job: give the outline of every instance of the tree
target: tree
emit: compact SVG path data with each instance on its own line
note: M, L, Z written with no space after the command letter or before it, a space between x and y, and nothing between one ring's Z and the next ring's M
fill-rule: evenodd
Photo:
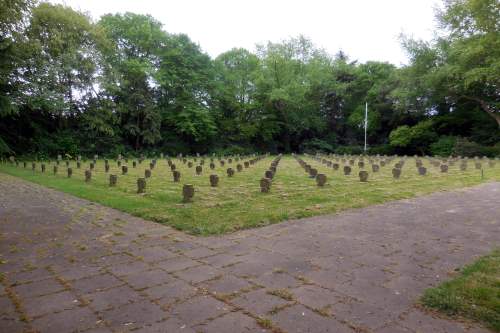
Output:
M465 100L474 101L477 105L500 125L500 26L500 6L496 0L450 0L445 2L445 8L437 15L445 36L437 39L434 43L420 42L409 39L404 40L404 44L411 57L412 65L408 70L407 83L409 93L405 97L413 100L415 105L419 105L430 110L435 110L439 112L440 108L451 108Z
M88 17L66 6L42 3L33 9L29 27L26 32L28 41L23 50L29 54L28 59L24 62L22 71L23 89L26 104L35 109L45 109L62 119L63 116L74 117L81 106L94 92L94 77L97 71L98 55L97 47L98 33Z
M150 16L127 13L123 14L107 15L102 17L98 24L103 31L109 41L100 47L104 57L104 63L102 80L103 98L112 102L112 106L118 115L123 135L130 144L137 150L146 145L154 144L161 139L161 113L155 98L158 88L158 74L161 50L166 46L168 36L162 29L161 24Z
M13 114L19 110L14 100L18 97L19 83L16 79L17 75L16 70L22 57L22 53L19 46L24 40L23 33L26 26L26 19L30 12L33 5L33 0L0 0L0 119ZM0 154L11 153L11 149L0 135Z
M254 140L258 133L259 125L262 119L260 117L260 105L256 98L256 78L260 67L259 60L257 56L244 49L233 49L220 55L215 59L216 77L216 110L215 108L217 123L220 131L224 133L228 142L242 142Z
M159 104L164 125L164 131L174 131L179 139L189 144L198 146L199 150L215 135L216 129L211 109L213 103L212 98L214 87L214 75L212 62L209 56L200 51L199 46L194 43L184 34L169 35L166 43L159 53L159 63L157 76L159 87Z
M266 120L266 124L273 136L277 136L278 141L283 143L281 149L287 152L297 150L304 137L317 133L325 129L326 125L320 114L320 100L309 98L313 94L312 86L316 81L316 76L329 72L329 59L323 50L315 48L310 40L301 36L281 43L269 43L265 46L258 46L258 53L262 66L257 81L257 97L264 110L269 116ZM316 69L322 65L322 70Z

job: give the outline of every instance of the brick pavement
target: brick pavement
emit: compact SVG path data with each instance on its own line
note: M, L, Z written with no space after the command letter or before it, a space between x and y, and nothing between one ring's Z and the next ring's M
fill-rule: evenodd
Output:
M431 195L343 212L339 214L289 221L258 229L247 230L219 237L194 237L157 224L56 191L0 174L0 271L2 278L0 289L0 333L31 332L84 332L88 333L121 332L213 332L217 333L254 332L370 332L374 333L421 332L489 332L476 325L447 320L422 311L414 304L424 290L449 278L457 268L488 252L500 243L500 183L490 183L468 189Z

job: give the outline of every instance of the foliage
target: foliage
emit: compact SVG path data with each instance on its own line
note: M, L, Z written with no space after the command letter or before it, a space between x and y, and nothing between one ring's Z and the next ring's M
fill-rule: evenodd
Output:
M8 145L5 142L5 141L0 138L0 155L6 155L11 153L12 152Z
M454 150L457 140L455 137L449 136L445 136L438 138L440 139L430 145L430 150L432 154L433 155L445 157L450 156L454 153Z
M455 155L460 156L474 157L479 156L500 157L500 144L496 144L494 147L488 146L484 146L472 141L470 141L466 138L459 138L456 142L453 150Z
M362 152L359 148L364 142L365 106L368 102L368 146L374 151L407 154L451 151L442 137L459 137L467 140L456 145L456 150L464 154L478 153L494 155L500 136L499 96L500 52L497 2L493 0L447 0L438 16L440 28L432 42L402 38L411 63L400 68L388 63L375 61L360 63L341 52L332 56L303 36L258 45L255 52L240 48L232 49L212 59L185 34L169 34L153 16L130 13L104 15L96 23L86 14L65 6L31 0L0 0L0 64L0 138L3 148L0 153L32 154L53 155L69 150L84 154L126 152L201 153L241 146L244 151L280 152L321 151Z
M335 154L349 154L347 155L361 154L364 152L363 149L363 147L359 146L340 146L335 149Z
M323 153L333 153L334 151L334 147L330 144L327 142L323 140L314 138L308 141L303 142L300 147L301 152L314 153L318 152Z
M498 25L500 13L500 6L496 0L454 0L444 2L444 9L438 15L439 21L445 35L432 43L407 39L403 41L410 56L413 64L408 70L405 89L398 95L413 100L413 105L419 104L429 110L449 110L466 100L473 101L497 123L500 128L499 90L498 86L500 74L500 29Z
M411 127L404 125L397 128L391 132L389 137L391 146L401 148L405 148L409 153L413 153L417 152L423 155L428 152L430 144L437 140L437 135L433 127L434 125L432 120L425 120Z

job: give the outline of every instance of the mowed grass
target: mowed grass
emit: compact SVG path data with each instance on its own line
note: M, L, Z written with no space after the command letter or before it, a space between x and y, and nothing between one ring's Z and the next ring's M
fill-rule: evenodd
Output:
M464 268L459 276L452 280L444 283L436 288L428 289L423 296L422 301L425 306L436 309L450 316L459 316L481 322L496 332L500 332L500 249L497 249L487 256L483 257L474 263Z
M413 157L407 159L400 179L392 179L392 166L400 159L395 159L376 173L372 173L369 164L366 169L370 174L368 183L359 182L357 163L350 176L343 176L342 166L336 171L306 156L300 157L329 177L327 185L321 188L317 187L315 179L310 179L293 156L283 156L279 164L270 193L261 193L259 182L275 157L269 156L229 178L225 172L229 166L236 170L236 162L221 167L216 159L216 170L210 170L208 158L203 167L203 175L195 175L195 167L190 168L177 159L172 159L181 173L181 182L174 183L172 174L165 159L158 159L151 178L147 179L146 193L142 195L137 194L137 177L144 177L144 170L149 167L149 159L132 168L132 160L128 161L129 173L121 176L121 169L115 161L110 160L111 171L106 175L103 160L99 160L92 174L92 182L84 183L84 173L90 162L82 162L82 169L76 169L76 162L72 161L73 177L67 179L65 163L60 163L58 175L53 174L52 167L55 163L47 164L45 173L40 172L40 162L33 173L29 162L26 169L9 164L0 164L0 171L15 176L53 188L185 231L192 234L201 235L222 234L242 229L262 226L285 220L337 212L350 208L361 207L393 200L413 197L436 191L454 189L473 185L483 182L500 180L500 162L491 168L483 161L484 178L479 170L474 169L474 162L470 161L466 172L459 171L459 163L451 166L448 173L442 173L425 159L423 164L429 169L426 176L418 175ZM193 203L182 203L182 186L187 183L195 185L195 194ZM210 187L209 174L217 174L220 178L218 187ZM109 173L118 175L117 187L109 187Z

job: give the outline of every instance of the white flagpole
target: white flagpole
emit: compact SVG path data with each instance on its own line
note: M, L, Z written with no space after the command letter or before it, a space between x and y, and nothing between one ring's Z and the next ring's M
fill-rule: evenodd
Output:
M368 117L367 119L368 111L368 104L366 101L365 106L365 116L364 127L365 131L364 142L364 151L366 154L367 146L367 133Z

